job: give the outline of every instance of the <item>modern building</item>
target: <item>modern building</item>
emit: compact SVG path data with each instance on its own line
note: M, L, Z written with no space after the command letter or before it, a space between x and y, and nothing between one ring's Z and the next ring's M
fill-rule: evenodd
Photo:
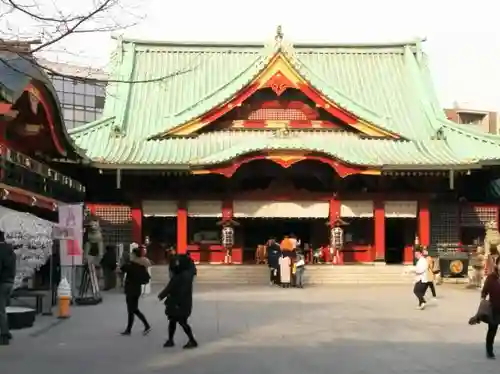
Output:
M436 99L425 53L418 42L372 45L290 44L279 31L272 43L176 43L120 39L114 56L120 56L110 79L102 119L69 131L72 139L92 162L81 170L86 177L90 210L108 223L105 235L108 242L143 241L147 235L152 242L155 262L163 257L162 248L172 245L180 252L188 251L199 261L220 262L223 258L219 221L238 220L233 255L234 263L251 261L257 245L264 244L270 236L279 236L293 232L314 248L329 244L332 226L340 219L349 223L344 232L343 262L367 262L408 263L412 261L412 246L417 238L421 244L447 247L470 243L484 233L484 223L498 220L498 174L494 167L500 160L500 138L449 120Z
M85 124L100 119L104 106L106 82L107 76L103 70L96 69L62 63L51 62L40 58L39 65L49 68L47 72L55 88L59 98L63 112L66 128L71 129ZM79 77L85 80L79 80L70 77ZM58 76L52 72L62 73Z
M479 110L468 108L465 106L455 105L455 107L451 109L445 109L445 113L450 120L459 124L465 125L492 134L498 134L499 117L497 112Z

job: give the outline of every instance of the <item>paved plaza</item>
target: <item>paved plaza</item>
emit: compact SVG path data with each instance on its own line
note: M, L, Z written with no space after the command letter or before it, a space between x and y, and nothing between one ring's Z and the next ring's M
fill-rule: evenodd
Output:
M142 373L197 374L240 373L244 374L325 373L351 374L362 373L495 373L499 370L496 362L486 360L484 354L485 325L469 327L467 321L477 305L479 294L456 286L438 287L441 297L437 304L430 304L425 311L417 311L410 286L386 286L370 287L358 286L314 287L302 290L255 287L205 286L199 285L196 291L192 325L201 346L196 350L183 351L181 347L186 340L180 328L176 338L177 347L170 349L162 348L166 332L166 322L162 306L153 295L142 300L142 309L153 324L153 332L145 338L140 334L142 327L137 324L134 336L124 338L118 334L124 327L126 315L122 294L107 294L103 304L92 307L74 307L72 318L61 323L54 323L55 319L41 318L34 329L15 332L15 340L10 347L0 347L0 372L20 374L47 373L108 373L133 374Z

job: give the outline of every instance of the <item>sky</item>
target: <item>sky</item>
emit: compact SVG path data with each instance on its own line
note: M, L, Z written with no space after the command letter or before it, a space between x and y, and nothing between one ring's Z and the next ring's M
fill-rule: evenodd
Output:
M274 37L277 25L282 25L285 38L291 42L383 42L411 40L417 38L427 38L424 48L429 57L438 96L443 106L450 107L456 102L463 107L484 110L500 110L500 47L499 4L492 0L439 0L404 1L400 0L351 0L343 1L325 0L289 1L281 0L253 0L249 1L211 0L172 1L160 0L117 0L121 3L107 15L122 25L136 24L127 29L112 32L139 39L181 41L247 41L268 42ZM63 62L71 62L105 68L113 43L108 32L77 34L62 40L45 53L46 57ZM54 7L58 10L73 11L90 8L95 0L81 0L77 2L60 0L18 0L37 3L43 9ZM30 30L32 35L40 34L40 24L31 24L32 29L27 28L31 21L17 14L10 14L0 19L0 31L7 21L9 30ZM107 22L103 17L94 23Z

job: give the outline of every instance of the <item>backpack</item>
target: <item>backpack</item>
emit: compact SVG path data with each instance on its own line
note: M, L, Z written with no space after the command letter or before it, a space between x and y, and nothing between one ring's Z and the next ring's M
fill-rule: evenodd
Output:
M147 268L143 267L143 270L140 274L139 280L141 285L145 285L149 283L151 278L148 271L147 272Z

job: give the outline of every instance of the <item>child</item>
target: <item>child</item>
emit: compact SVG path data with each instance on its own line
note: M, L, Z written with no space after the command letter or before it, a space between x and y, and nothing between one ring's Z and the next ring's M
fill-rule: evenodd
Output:
M304 256L300 251L297 255L295 266L295 284L297 288L303 288L303 278L305 267L305 261Z

